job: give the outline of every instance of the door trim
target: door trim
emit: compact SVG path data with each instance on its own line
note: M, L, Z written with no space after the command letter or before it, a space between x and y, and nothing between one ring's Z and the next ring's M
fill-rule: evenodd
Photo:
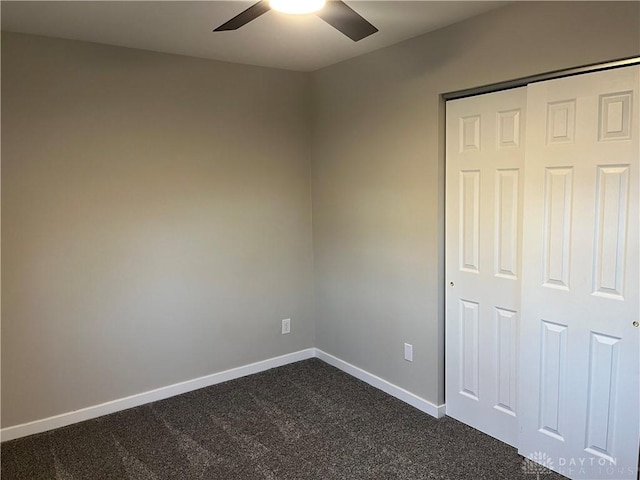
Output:
M636 56L602 63L591 64L585 66L554 71L516 79L496 83L478 87L450 92L442 94L442 97L445 101L458 99L520 87L533 83L599 71L636 65L640 65L640 57Z

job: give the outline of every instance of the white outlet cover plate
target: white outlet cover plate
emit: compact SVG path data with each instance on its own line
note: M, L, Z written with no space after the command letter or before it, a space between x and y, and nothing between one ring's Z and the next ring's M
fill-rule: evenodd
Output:
M411 344L405 343L404 346L404 359L407 361L412 362L413 360L413 347Z
M282 322L282 334L289 334L291 330L291 319L283 319Z

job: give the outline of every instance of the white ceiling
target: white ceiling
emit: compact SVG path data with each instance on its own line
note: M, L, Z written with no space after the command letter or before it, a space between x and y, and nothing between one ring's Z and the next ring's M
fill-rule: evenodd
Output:
M378 28L379 32L356 43L314 15L291 16L271 11L236 31L213 33L213 29L252 5L253 1L10 1L2 0L1 5L2 30L94 42L233 62L303 71L312 71L422 34L482 13L505 4L498 1L375 1L345 0L349 5Z

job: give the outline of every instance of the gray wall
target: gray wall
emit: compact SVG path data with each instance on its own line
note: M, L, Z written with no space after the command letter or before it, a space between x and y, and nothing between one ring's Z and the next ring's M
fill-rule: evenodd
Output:
M309 164L309 75L26 35L2 34L2 423L5 427L85 407L313 346L311 222ZM280 335L280 320L292 317L292 334Z
M443 376L443 201L444 153L443 107L438 97L442 93L565 68L640 54L640 3L560 2L516 3L444 29L316 72L313 76L314 119L313 136L313 217L316 289L316 346L437 404L444 402ZM414 344L414 363L403 361L403 341Z

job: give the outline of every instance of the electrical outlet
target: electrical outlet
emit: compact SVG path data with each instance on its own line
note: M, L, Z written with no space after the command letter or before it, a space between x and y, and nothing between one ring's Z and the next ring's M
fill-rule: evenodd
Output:
M412 362L413 360L413 348L412 344L404 343L404 359L407 361Z
M283 319L282 322L282 333L283 335L288 334L291 332L291 319Z

